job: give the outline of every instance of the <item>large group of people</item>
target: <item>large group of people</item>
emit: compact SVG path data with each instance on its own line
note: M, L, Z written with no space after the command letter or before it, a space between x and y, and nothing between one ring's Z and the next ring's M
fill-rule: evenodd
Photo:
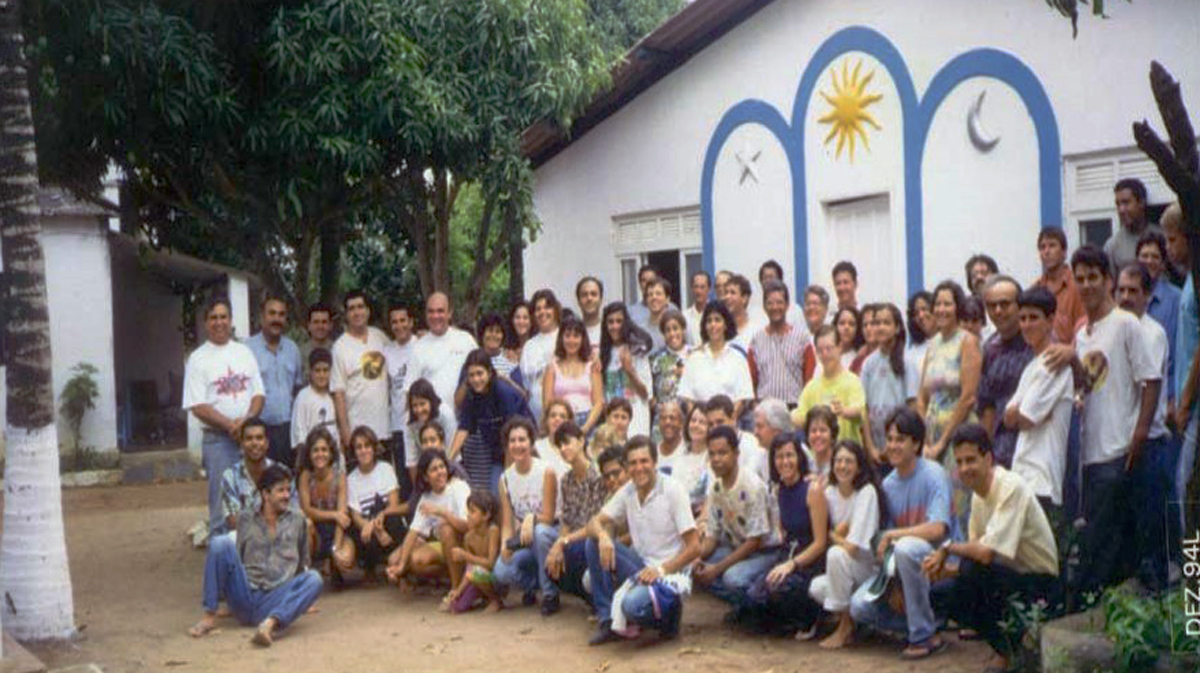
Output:
M913 294L904 308L885 301L859 305L857 267L845 260L831 270L832 292L812 284L794 301L777 262L763 262L756 285L738 272L696 273L689 279L693 300L682 311L670 302L671 284L648 265L639 271L640 301L604 303L604 283L591 275L577 281L573 308L546 289L467 330L454 326L451 300L440 291L426 298L420 331L415 306L389 305L385 333L372 325L371 303L360 291L347 292L341 310L344 331L333 339L335 311L320 304L309 309L305 347L286 337L287 304L272 297L262 303L261 332L240 343L230 337L228 301L213 299L204 317L208 340L188 358L184 403L203 424L211 536L204 583L204 617L192 630L198 636L212 629L220 598L241 621L258 624L254 642L267 644L315 600L322 585L314 567L340 587L352 573L411 588L444 580L443 610L453 613L535 603L546 617L559 612L564 593L585 601L597 625L591 645L635 637L645 629L676 637L685 595L705 590L731 606L727 621L751 629L791 633L832 650L851 644L859 627L900 634L906 659L940 652L947 623L987 640L1002 667L1012 651L1012 630L1000 627L1011 596L1059 607L1074 593L1099 590L1134 576L1151 593L1165 589L1172 573L1161 521L1182 522L1168 503L1181 500L1196 458L1197 312L1179 206L1167 207L1160 226L1145 222L1145 187L1127 179L1114 189L1122 226L1104 250L1086 245L1070 254L1061 229L1043 229L1034 242L1044 273L1025 286L986 254L965 263L966 288L951 279ZM1065 574L1071 530L1081 526L1078 576Z

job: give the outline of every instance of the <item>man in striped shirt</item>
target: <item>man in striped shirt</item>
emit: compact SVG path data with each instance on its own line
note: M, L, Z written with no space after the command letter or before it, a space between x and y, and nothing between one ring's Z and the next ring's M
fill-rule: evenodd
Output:
M795 402L804 386L803 374L803 353L811 338L806 325L793 325L786 320L790 298L787 286L777 281L769 281L764 285L763 304L769 323L751 338L752 361L756 367L757 399L778 399L787 403Z

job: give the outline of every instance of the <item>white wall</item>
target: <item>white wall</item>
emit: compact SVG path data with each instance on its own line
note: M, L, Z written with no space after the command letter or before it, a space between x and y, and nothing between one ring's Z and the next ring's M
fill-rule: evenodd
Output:
M1189 0L1106 4L1109 20L1081 16L1079 38L1072 40L1069 23L1041 3L1001 3L978 0L916 0L904 3L857 0L777 0L719 40L538 169L535 202L545 230L526 253L527 292L549 286L571 303L574 281L586 272L600 276L615 295L619 277L609 237L613 215L698 204L704 153L717 123L729 108L746 99L762 99L789 120L801 74L821 43L842 28L860 24L883 33L903 55L919 98L936 72L956 55L987 46L1012 53L1032 69L1048 93L1056 117L1063 155L1132 146L1130 122L1145 118L1162 128L1147 81L1150 59L1160 59L1182 83L1185 104L1200 115L1200 61L1195 58L1196 35L1200 35L1200 3ZM961 281L963 261L982 249L994 254L1003 269L1024 280L1038 274L1034 232L1040 227L1036 143L1028 114L1010 89L998 81L975 79L964 81L943 103L931 124L922 174L926 285L948 277ZM714 180L715 264L754 276L760 261L773 256L791 273L791 194L784 156L765 132L742 127L721 151ZM887 73L878 67L871 88L885 96L873 109L883 128L870 131L871 152L857 153L854 164L834 159L822 142L827 128L814 120L828 108L817 93L810 102L806 127L810 266L820 258L823 201L876 192L889 193L895 226L903 230L905 205L899 111L894 87ZM1003 139L993 152L981 155L969 143L965 129L967 108L983 87L988 91L983 115L990 129ZM752 187L738 186L734 154L746 141L765 150L758 167L764 182ZM828 284L828 269L811 268L811 280ZM870 274L871 260L858 260L861 272ZM816 91L829 89L827 72Z
M53 382L56 410L63 387L71 375L70 369L80 362L92 364L100 371L95 377L100 392L94 408L84 415L81 446L115 454L117 447L116 401L113 358L114 348L112 325L112 289L109 250L105 231L101 231L96 218L74 218L43 216L42 242L45 256L53 359ZM60 443L68 447L73 446L74 439L64 419L58 417Z

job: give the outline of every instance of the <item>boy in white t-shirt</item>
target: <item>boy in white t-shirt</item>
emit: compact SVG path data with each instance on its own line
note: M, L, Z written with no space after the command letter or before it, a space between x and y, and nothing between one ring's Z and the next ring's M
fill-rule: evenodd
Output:
M1051 346L1045 362L1053 372L1069 362L1085 385L1086 398L1082 416L1083 510L1087 524L1083 534L1082 590L1097 592L1122 580L1123 557L1147 543L1135 530L1154 528L1144 517L1146 502L1133 502L1133 473L1147 458L1154 460L1153 446L1147 443L1159 396L1162 374L1157 370L1138 318L1115 305L1111 292L1115 284L1106 254L1093 246L1083 246L1072 255L1071 266L1077 288L1087 316L1087 323L1076 331L1074 350L1064 345Z
M316 348L310 352L307 363L309 384L298 393L293 403L290 441L294 451L298 453L307 440L308 435L317 427L324 427L331 435L334 441L341 445L339 438L334 401L329 389L332 361L332 354L324 348Z
M1062 368L1055 372L1047 368L1045 355L1052 341L1057 303L1055 296L1046 287L1036 286L1022 292L1018 298L1020 328L1023 338L1036 355L1022 372L1017 389L1004 409L1003 424L1018 431L1011 471L1025 479L1045 511L1061 546L1063 528L1063 490L1067 461L1067 446L1073 402L1074 384L1070 369Z

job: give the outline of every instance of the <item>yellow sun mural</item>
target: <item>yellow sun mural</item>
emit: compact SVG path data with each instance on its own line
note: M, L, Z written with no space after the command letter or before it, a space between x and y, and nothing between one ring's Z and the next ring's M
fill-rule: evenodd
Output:
M828 144L837 137L836 157L840 158L843 148L848 145L849 158L853 163L856 137L860 138L864 148L869 150L869 143L864 124L869 124L877 130L881 129L880 125L866 108L882 99L882 94L866 94L866 87L873 80L874 70L870 71L860 79L862 64L861 60L850 70L848 58L842 62L840 81L836 65L830 71L833 89L833 96L821 91L821 95L832 108L825 116L818 118L819 123L831 124L831 129L824 142Z

